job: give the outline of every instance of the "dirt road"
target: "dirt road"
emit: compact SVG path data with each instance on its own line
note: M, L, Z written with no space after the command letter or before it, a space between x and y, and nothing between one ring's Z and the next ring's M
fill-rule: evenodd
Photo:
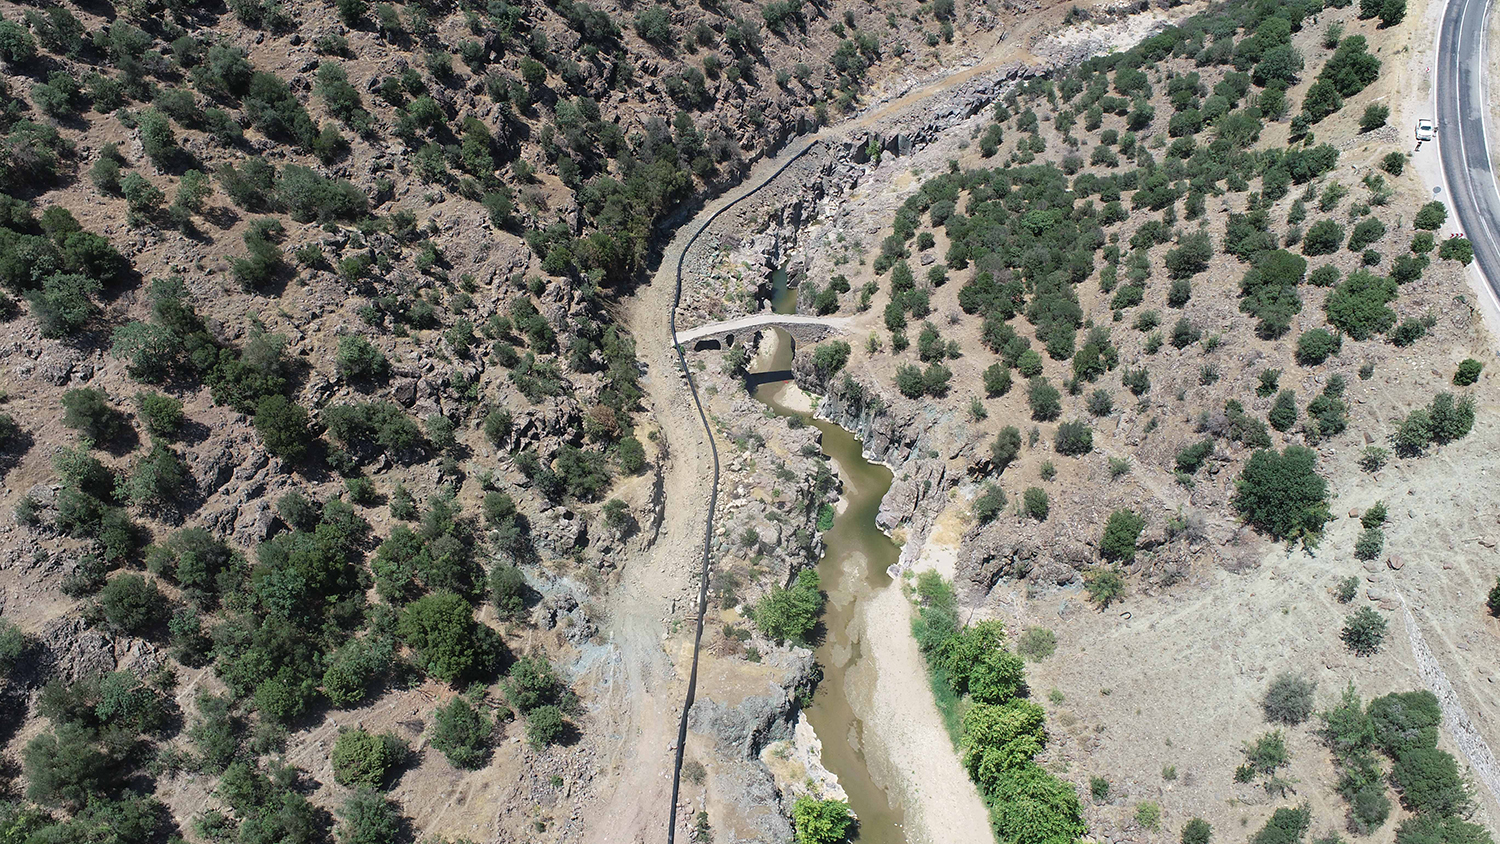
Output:
M686 691L686 669L691 659L691 645L668 637L668 627L694 599L707 513L698 503L708 501L712 483L708 433L701 425L669 341L678 257L718 211L761 189L770 176L819 140L837 140L850 131L867 128L978 77L1030 57L1020 38L1007 42L997 37L982 60L873 106L867 113L811 136L797 138L775 156L758 162L741 185L705 205L691 222L681 227L665 251L654 278L629 302L625 316L646 373L643 384L651 414L660 427L665 455L665 516L658 539L645 560L625 566L620 584L609 597L607 632L619 653L605 681L610 689L598 711L599 729L616 742L605 753L614 762L599 790L599 798L584 818L585 840L611 844L665 840L671 816L672 764L676 729ZM1040 26L1040 15L1027 23L1029 27Z

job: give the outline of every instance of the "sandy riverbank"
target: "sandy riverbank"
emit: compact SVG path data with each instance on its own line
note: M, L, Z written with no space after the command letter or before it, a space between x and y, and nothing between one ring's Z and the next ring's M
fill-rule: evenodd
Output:
M858 686L867 697L867 709L861 713L865 726L866 754L873 772L904 802L908 840L914 844L949 844L953 842L984 842L992 840L987 811L951 743L930 690L924 662L910 629L914 609L902 590L901 580L863 600L860 621L864 654ZM914 570L933 568L951 578L962 527L947 513L936 523Z

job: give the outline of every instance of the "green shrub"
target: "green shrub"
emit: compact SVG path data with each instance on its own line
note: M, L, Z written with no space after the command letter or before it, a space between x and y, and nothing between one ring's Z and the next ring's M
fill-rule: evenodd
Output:
M261 399L256 406L253 423L268 452L285 460L296 461L302 457L312 437L307 413L301 406L281 395L272 395Z
M1093 447L1092 431L1086 423L1080 420L1061 423L1057 432L1055 446L1058 453L1068 456L1079 456L1089 453Z
M378 735L356 728L344 728L339 734L331 753L331 762L336 782L349 787L384 790L391 775L404 759L407 749L400 739L390 733Z
M475 621L471 607L463 598L451 592L436 592L415 600L403 610L398 626L401 637L418 652L419 664L433 677L451 683L482 675L491 670L498 656L496 652L496 638L489 629Z
M1386 305L1397 296L1397 285L1393 280L1356 269L1326 298L1325 309L1330 323L1356 340L1365 340L1375 334L1387 331L1396 323L1397 315Z
M1028 487L1023 494L1023 509L1026 515L1038 521L1045 521L1049 515L1050 504L1047 492L1037 487Z
M382 794L369 788L359 788L345 801L339 812L341 822L338 828L338 844L388 844L399 839L404 824L398 806ZM339 0L344 4L350 0Z
M159 442L153 444L147 453L139 458L117 492L132 504L147 509L155 509L177 498L191 483L190 473L182 458L165 445Z
M1017 652L1028 660L1040 661L1049 657L1055 652L1057 639L1054 632L1042 627L1034 626L1026 629L1017 640Z
M1212 837L1212 828L1208 822L1195 816L1187 822L1182 829L1180 838L1181 844L1209 844Z
M79 431L82 435L96 442L107 442L115 439L125 430L126 422L122 414L111 405L106 394L101 390L93 388L77 388L66 391L62 398L64 424Z
M338 707L350 707L360 704L369 696L371 688L390 668L394 660L394 644L388 636L372 635L348 641L330 654L322 678L323 689L332 704Z
M1278 539L1310 541L1317 539L1329 518L1327 482L1316 472L1316 453L1304 447L1288 446L1282 453L1266 449L1255 452L1247 462L1237 482L1233 502L1238 513L1250 524Z
M1438 250L1439 258L1443 260L1455 260L1466 266L1473 260L1473 251L1471 243L1468 239L1460 237L1451 237L1443 240Z
M357 404L335 405L323 411L323 420L329 435L346 448L355 451L372 452L380 448L391 453L411 450L422 443L423 437L416 423L398 406L390 402L377 401Z
M1306 274L1306 259L1283 250L1268 250L1252 257L1252 265L1242 278L1240 286L1242 298L1239 307L1241 311L1258 317L1257 335L1265 339L1280 337L1289 329L1292 317L1301 311L1302 303L1297 291Z
M1294 726L1303 723L1311 714L1314 701L1315 682L1289 672L1284 672L1277 675L1268 688L1266 695L1262 702L1263 713L1268 721Z
M1366 106L1360 120L1359 126L1362 133L1373 131L1385 126L1390 113L1390 108L1377 102Z
M527 716L526 733L528 741L534 748L540 748L561 742L567 733L567 725L560 708L552 705L545 705L531 711Z
M1096 802L1103 802L1108 800L1111 790L1111 786L1109 782L1104 776L1092 775L1089 782L1091 795Z
M1199 442L1185 447L1177 452L1175 459L1176 470L1190 475L1195 474L1214 453L1215 441L1210 437Z
M350 335L340 340L336 356L336 364L339 374L346 379L376 381L385 379L389 373L390 365L385 355L362 336Z
M991 448L990 456L996 472L1003 472L1020 453L1022 440L1019 430L1014 426L1005 426L998 434L996 439Z
M1451 754L1435 748L1413 747L1397 754L1390 778L1400 793L1403 804L1412 811L1421 814L1429 813L1441 816L1464 816L1472 809L1473 799L1468 785L1460 774L1456 761Z
M1316 366L1336 354L1343 344L1343 338L1325 328L1311 328L1298 336L1298 349L1296 349L1296 357L1302 366Z
M1298 416L1297 406L1294 392L1290 390L1282 390L1278 393L1268 416L1268 422L1276 431L1287 432L1295 423Z
M1045 377L1036 376L1031 378L1028 383L1027 397L1031 412L1031 419L1038 421L1050 421L1055 419L1061 414L1061 403L1059 391L1049 383Z
M99 592L99 605L104 617L112 627L133 635L143 635L151 632L165 623L169 612L169 603L167 598L153 582L137 574L123 574L110 579Z
M1101 609L1107 608L1124 594L1125 584L1123 577L1119 572L1113 569L1095 569L1085 575L1085 589L1091 600L1098 604Z
M1405 693L1392 693L1373 699L1367 709L1369 741L1394 758L1410 750L1436 747L1442 716L1441 708L1435 695L1427 690Z
M1383 550L1384 540L1383 531L1378 527L1371 526L1365 529L1358 538L1355 545L1355 553L1356 559L1367 561L1377 559Z
M1120 509L1111 513L1100 541L1100 554L1106 560L1128 564L1134 561L1139 536L1145 526L1145 520L1130 509Z
M164 439L175 439L183 424L183 403L171 396L163 396L159 393L135 393L135 406L147 434Z
M1306 834L1311 822L1311 810L1305 804L1296 808L1278 808L1262 828L1250 840L1251 844L1298 844Z
M368 201L366 196L349 181L325 178L309 168L289 163L283 170L276 184L276 195L296 222L326 222L334 220L356 220L366 213Z
M1413 224L1417 229L1431 231L1439 230L1446 221L1447 214L1445 205L1440 201L1435 200L1427 203L1420 208L1413 219Z
M843 341L831 341L819 344L814 348L813 365L819 377L825 382L835 374L843 369L849 358L851 351L850 345Z
M1304 235L1302 241L1302 251L1304 255L1310 256L1327 255L1337 252L1344 239L1344 228L1333 220L1325 219L1313 224Z
M992 483L987 483L980 494L976 498L972 508L975 519L981 524L987 524L993 521L1004 509L1007 499L1005 492L998 486Z
M763 634L778 641L805 641L808 635L815 627L822 612L825 598L821 590L817 572L812 569L802 569L791 588L775 587L758 601L753 612L753 617Z
M1379 219L1373 216L1369 216L1357 223L1352 230L1346 247L1352 252L1359 252L1384 237L1386 229Z
M136 115L144 152L158 168L165 171L171 169L182 153L167 117L155 108L148 108L141 111Z
M435 709L431 735L432 746L441 751L451 764L459 768L474 770L483 766L489 757L493 725L484 714L473 707L463 697L455 697L450 703Z
M1468 358L1460 363L1452 379L1453 384L1457 386L1468 386L1477 382L1484 365L1480 362L1472 358Z
M55 273L46 277L39 289L27 293L26 297L33 317L37 320L43 337L55 339L74 336L88 330L91 322L99 316L101 310L91 297L99 292L102 286L98 281L83 275L64 273Z
M1371 656L1378 652L1384 641L1387 630L1387 621L1370 607L1366 606L1347 617L1341 633L1341 638L1350 651L1359 656Z
M1144 829L1151 831L1159 829L1161 813L1160 805L1151 801L1146 801L1137 806L1135 814L1135 822Z
M1429 814L1410 816L1398 827L1395 838L1396 844L1492 844L1491 834L1483 827L1458 817Z

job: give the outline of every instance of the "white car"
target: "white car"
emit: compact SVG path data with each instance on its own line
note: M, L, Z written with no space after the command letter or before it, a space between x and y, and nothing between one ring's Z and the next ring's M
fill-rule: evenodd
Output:
M1418 141L1429 141L1433 139L1435 131L1433 121L1429 119L1419 119L1416 126L1415 136Z

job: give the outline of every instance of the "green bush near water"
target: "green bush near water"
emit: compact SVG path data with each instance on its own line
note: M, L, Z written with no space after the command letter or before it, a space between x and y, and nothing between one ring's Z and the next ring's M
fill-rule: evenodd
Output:
M1060 842L1076 840L1086 832L1076 789L1032 761L1046 744L1045 712L1026 698L1023 664L1005 649L1003 628L988 622L960 629L952 586L930 570L919 576L916 586L918 606L912 629L926 660L936 701L965 767L990 809L992 827L997 840L1021 842Z

